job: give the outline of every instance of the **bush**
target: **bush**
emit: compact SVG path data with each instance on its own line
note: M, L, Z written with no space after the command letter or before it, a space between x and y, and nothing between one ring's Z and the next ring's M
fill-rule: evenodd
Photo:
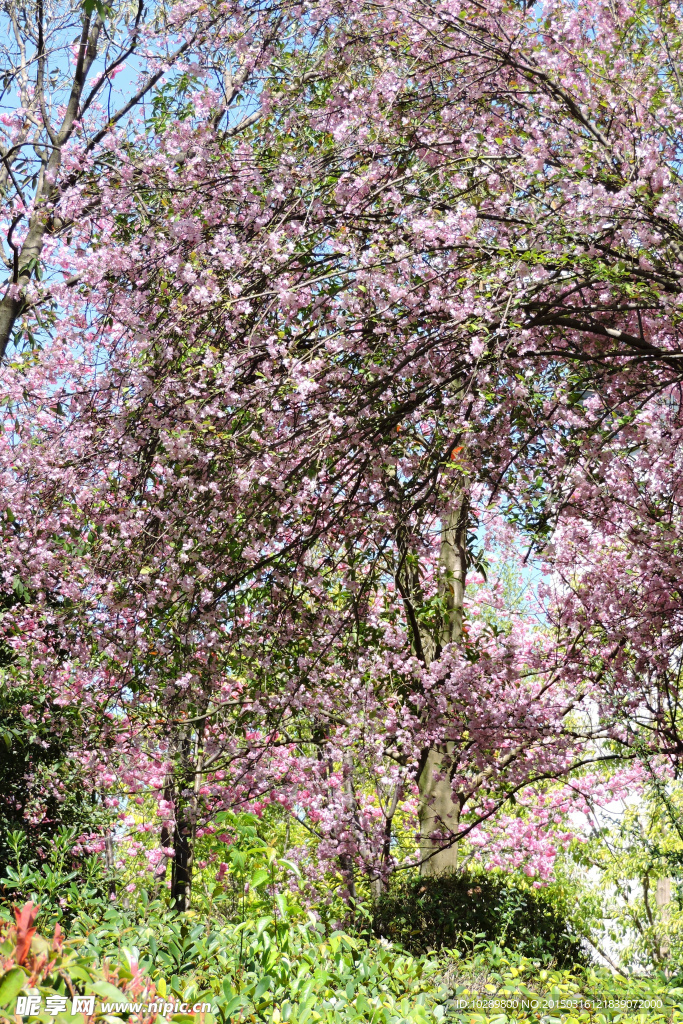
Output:
M683 989L674 986L662 971L650 977L618 975L605 968L589 967L576 970L554 968L540 969L538 961L503 950L493 944L479 943L465 958L454 951L437 954L443 966L439 981L450 992L444 1024L540 1024L673 1024L683 1022Z
M58 924L52 942L34 934L35 907L29 903L17 915L17 926L0 922L0 1020L13 1020L18 996L41 996L42 1013L31 1018L35 1024L91 1024L95 1020L110 1023L131 1018L137 1024L168 1024L157 1008L160 1002L212 1005L212 1011L172 1013L170 1020L182 1024L249 1024L253 1022L301 1024L351 1024L441 1024L449 991L439 980L440 964L374 943L368 944L339 932L326 935L324 926L311 917L295 924L285 895L277 896L278 914L208 927L191 912L173 916L150 913L147 924L136 923L112 907L105 914L105 926L84 940L75 935L65 942ZM72 1012L74 993L96 996L93 1016ZM66 1007L55 1016L48 1012L47 999L60 996ZM106 1009L106 1003L141 1003L142 1009L135 1011ZM128 944L117 947L113 929L124 924ZM93 958L93 945L98 945L108 953Z
M580 937L573 933L562 897L553 888L535 889L517 878L500 874L478 874L464 872L427 878L416 875L395 878L386 894L379 899L375 907L374 925L376 934L400 943L411 952L422 953L430 949L449 948L470 951L477 940L495 943L519 954L547 963L553 961L560 967L586 962L587 958L580 944Z
M70 708L60 708L49 701L46 696L29 689L19 683L10 685L0 678L0 875L16 862L16 845L20 842L22 863L34 868L40 865L60 828L71 827L76 833L93 832L110 817L100 804L94 803L83 778L83 769L72 755L77 743L78 725L76 713ZM28 721L24 709L27 704L31 707L32 718ZM0 642L0 670L3 662L3 650Z
M16 923L0 922L0 1020L14 1020L18 997L36 996L40 1001L40 1011L30 1015L36 1023L49 1021L53 1024L84 1024L92 1018L89 1013L78 1011L74 1004L75 996L94 996L99 1006L104 1001L119 1003L135 1002L148 1007L156 999L156 987L132 961L113 966L106 961L98 964L79 956L63 936L58 923L51 941L36 934L35 921L38 909L29 902L20 910L15 911ZM158 1013L142 1011L137 1017L138 1024L154 1024ZM54 1001L55 1013L51 1013L49 1001Z
M158 1010L159 1001L209 1002L213 1010L194 1014L171 1013L173 1024L500 1024L504 1021L532 1024L575 1020L578 1024L683 1024L683 990L674 988L662 973L653 978L623 978L601 969L578 970L540 969L537 961L479 942L467 958L454 951L416 957L382 940L364 940L338 932L328 935L320 922L290 914L286 897L279 895L277 917L246 918L238 924L201 922L196 914L163 915L146 904L146 924L109 907L104 928L84 942L75 935L65 942L58 924L51 942L33 934L35 910L30 904L17 913L17 925L0 924L0 1020L15 1020L16 996L32 993L43 997L43 1013L30 1019L37 1024L111 1024L128 1019L130 1024L170 1024ZM70 1014L75 993L96 995L94 1015ZM66 1002L66 1010L54 1017L47 1012L46 999L57 994ZM105 1002L144 1004L138 1012L106 1009ZM580 1004L571 1017L552 1011L566 1003ZM115 941L115 926L125 926L120 947ZM93 944L109 951L93 957Z

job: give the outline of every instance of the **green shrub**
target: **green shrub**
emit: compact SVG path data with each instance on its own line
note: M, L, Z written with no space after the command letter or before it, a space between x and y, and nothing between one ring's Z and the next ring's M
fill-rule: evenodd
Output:
M15 911L16 923L0 921L0 1021L19 1020L17 1005L18 998L36 997L39 1007L30 1009L30 1019L37 1024L85 1024L94 1018L87 1007L79 1009L74 1003L75 997L94 997L94 1017L106 1018L101 1002L136 1003L149 1008L156 998L156 987L134 962L125 961L112 965L107 960L97 963L79 955L71 943L65 941L60 926L56 925L52 941L36 933L35 924L38 908L29 902L20 910ZM160 1016L154 1011L147 1009L138 1013L137 1024L154 1024Z
M607 969L593 966L575 969L541 968L538 961L503 950L494 944L480 943L466 956L460 956L457 951L441 953L438 957L442 965L438 980L448 991L445 1021L455 1024L547 1024L670 1024L683 1021L683 988L673 986L662 971L650 976L620 976Z
M44 857L39 861L26 855L26 835L20 830L10 831L5 838L14 856L14 865L7 865L3 873L0 869L0 917L7 917L11 907L29 901L40 906L40 926L50 931L58 920L66 929L78 914L88 912L99 916L109 903L109 887L106 869L102 856L77 855L73 852L79 837L79 830L74 827L61 826L55 830L50 840L45 843Z
M542 969L536 961L481 942L466 957L453 950L416 957L382 940L364 940L338 932L330 934L309 915L305 920L281 893L276 898L277 916L246 917L239 923L202 921L197 913L171 915L148 903L142 909L146 921L110 906L101 927L64 941L58 926L52 942L31 934L35 908L24 907L18 927L0 923L0 1020L13 1020L17 995L32 992L46 998L57 993L67 1001L66 1011L55 1018L45 1010L31 1021L58 1024L114 1024L131 1016L127 1011L106 1011L104 1002L141 1002L146 1008L134 1016L135 1024L165 1024L153 1002L210 1003L213 1010L192 1015L171 1011L170 1020L176 1024L504 1024L570 1024L683 1024L683 993L661 974L651 978L623 978L601 969ZM93 1018L71 1013L74 992L97 996ZM570 1003L579 1005L571 1014L557 1009Z
M422 953L430 949L451 948L463 951L472 950L473 942L483 939L545 963L553 961L560 967L586 962L587 957L580 944L580 937L573 933L562 897L552 887L535 889L518 878L501 874L479 874L464 872L433 877L405 876L394 879L388 891L376 902L374 922L376 934L400 943L411 952Z
M16 866L17 842L21 848L21 863L35 869L42 864L57 834L64 828L70 828L75 834L97 832L110 816L100 802L94 801L83 778L83 769L72 755L77 744L78 720L73 708L56 706L43 694L18 682L10 684L2 678L3 646L0 641L0 875L6 874L8 867ZM28 704L32 710L32 719L28 721L24 708ZM0 594L0 613L3 606Z

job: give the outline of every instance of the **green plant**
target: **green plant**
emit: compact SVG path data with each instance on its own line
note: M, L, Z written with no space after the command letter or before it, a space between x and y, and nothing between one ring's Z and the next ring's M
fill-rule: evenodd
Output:
M587 902L591 901L595 909L589 920L583 922L584 933L596 949L612 949L611 958L618 966L648 972L666 969L669 975L683 979L683 790L679 782L670 782L665 786L655 779L637 800L612 809L612 814L603 809L597 818L587 842L574 843L571 850L576 875L580 878Z
M83 781L83 769L73 754L80 728L78 711L55 703L49 694L35 687L28 687L21 677L22 665L11 665L12 659L5 642L0 640L0 878L16 860L16 841L9 838L22 834L22 863L36 866L45 860L45 852L63 827L72 828L77 834L95 831L108 820L108 815L101 803L93 799ZM12 604L12 600L0 592L0 614ZM26 706L31 708L30 716L26 714Z
M495 942L514 951L544 962L554 961L563 967L587 960L578 936L572 929L569 912L560 893L552 887L537 889L516 877L496 873L486 874L466 871L462 873L428 877L413 875L395 878L389 889L376 903L374 925L377 934L399 942L416 953L444 947L471 950L476 938Z
M611 971L591 966L577 969L544 968L539 961L502 949L494 943L477 943L467 957L450 951L441 954L441 979L448 990L447 1019L462 1024L500 1024L513 1021L523 1024L618 1024L648 1024L683 1021L683 989L674 987L661 972L647 978L615 974Z
M137 1003L140 1007L137 1018L140 1024L152 1024L160 1017L154 1008L157 989L133 962L122 961L114 966L105 960L98 964L78 954L71 944L65 941L58 923L51 941L36 934L35 921L39 909L29 902L20 910L15 911L16 923L4 922L0 925L0 1020L16 1019L18 999L36 998L38 1005L25 1012L30 1014L32 1020L57 1024L85 1024L89 1019L107 1019L106 1003L126 1004ZM76 1001L81 996L94 998L94 1010L90 1011L86 1005L79 1007Z
M28 838L22 830L10 830L6 837L7 846L11 853L11 861L6 865L4 875L0 879L0 888L5 906L30 901L41 906L41 920L52 924L56 921L68 924L78 913L89 910L98 913L100 907L108 901L109 892L103 858L73 853L80 831L74 826L59 826L47 844L43 860L27 855Z

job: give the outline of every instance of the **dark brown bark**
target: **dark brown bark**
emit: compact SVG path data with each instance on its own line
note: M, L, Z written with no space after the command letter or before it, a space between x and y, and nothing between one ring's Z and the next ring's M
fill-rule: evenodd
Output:
M171 885L171 900L176 910L181 912L190 908L191 901L195 838L199 806L199 791L201 783L203 738L205 721L201 718L196 730L186 725L181 727L176 746L176 773L174 789L175 823L173 838L174 852Z

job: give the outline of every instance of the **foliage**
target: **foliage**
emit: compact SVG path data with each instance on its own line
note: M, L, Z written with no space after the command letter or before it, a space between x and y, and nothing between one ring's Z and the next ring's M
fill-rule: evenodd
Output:
M651 1021L675 1021L683 1019L683 990L672 985L663 973L647 978L616 975L608 970L589 967L582 970L543 968L538 962L492 945L481 944L469 958L455 959L447 965L444 977L453 994L455 1004L460 1003L460 1008L453 1007L453 1019L465 1024L487 1024L494 1021L512 1020L550 1024L590 1021L595 1024L620 1021L624 1024L644 1024Z
M78 713L71 709L62 709L54 704L52 693L44 688L30 689L22 685L12 686L0 682L0 778L2 782L0 797L0 876L16 857L15 842L22 845L22 863L35 866L45 857L59 829L68 827L77 832L91 832L107 819L102 809L83 785L83 770L75 756Z
M148 921L137 930L137 941L149 950L138 966L136 947L117 944L115 929L126 917L112 907L104 930L84 947L70 938L65 944L58 929L51 945L36 935L29 956L19 964L17 928L5 925L2 935L3 972L0 982L0 998L7 1013L20 991L70 995L71 991L97 994L95 1019L101 1019L103 1002L170 1003L209 1000L214 1010L202 1013L204 1022L248 1021L343 1024L355 1021L370 1024L437 1024L444 1020L469 1024L506 1018L521 1021L585 1020L634 1022L683 1019L683 992L660 975L652 978L621 978L601 969L558 970L490 943L477 943L466 957L453 950L418 958L387 942L367 941L338 932L328 933L311 918L305 921L248 918L236 925L208 925L193 913L163 920L148 906ZM100 942L118 966L95 966L93 946ZM136 1019L162 1019L152 1010ZM191 1014L171 1016L178 1021L193 1019ZM131 941L134 933L127 931L123 943ZM644 1012L628 1011L641 1003ZM112 1012L112 1020L127 1014ZM164 949L169 960L158 959ZM573 1011L565 1008L580 1003Z
M623 978L593 967L560 968L493 942L471 941L460 950L446 949L417 956L395 943L327 928L285 891L294 867L258 836L263 826L248 816L226 815L221 824L233 838L227 861L216 873L208 904L180 915L166 902L139 889L129 906L93 895L86 910L81 903L65 943L58 923L52 944L34 935L30 956L19 965L20 930L30 940L36 908L24 909L19 930L7 920L3 926L4 958L0 990L8 1009L19 992L35 991L43 996L93 992L97 995L96 1020L104 1013L102 1002L188 1004L210 1003L212 1009L200 1015L205 1024L248 1021L345 1024L355 1021L370 1024L430 1024L498 1020L503 1009L511 1020L548 1022L561 1001L581 1001L575 1020L635 1020L683 1020L683 991L662 976ZM462 902L461 879L431 879L434 904L445 889L456 890ZM506 937L518 935L518 945L530 940L513 916ZM509 913L514 901L501 895L502 882L497 882L498 901ZM628 1004L643 1004L647 1016L622 1012ZM556 949L561 957L568 938L560 933ZM161 1019L156 1010L149 1010L143 1020ZM170 1010L173 1020L191 1019L193 1014L179 1015ZM483 887L496 890L496 882L483 878ZM546 930L544 954L550 951L551 936ZM492 892L482 892L490 911ZM127 1016L123 1011L110 1014L115 1020Z
M311 917L301 920L299 908L290 916L286 899L278 899L278 915L248 916L238 924L202 922L196 912L155 921L153 908L147 924L119 932L118 925L127 923L125 915L107 912L102 926L92 921L85 948L91 950L101 941L105 950L125 941L139 943L141 966L150 971L159 990L189 1003L208 997L218 1009L219 1019L250 1020L371 1020L379 1007L384 1007L388 1020L402 1016L416 1022L439 1020L432 1012L442 1003L446 993L438 984L439 963L415 959L400 949L389 950L337 931L326 935L324 927Z
M572 818L597 788L635 786L663 737L634 746L623 701L659 726L674 718L646 713L649 697L667 687L678 647L657 608L678 608L677 526L680 204L677 164L683 115L673 36L680 32L681 11L642 2L636 11L591 0L543 5L452 3L235 2L216 10L181 2L145 26L125 7L108 15L69 8L50 28L50 54L63 53L53 93L40 54L25 103L74 96L45 168L14 154L25 147L24 96L7 94L4 217L14 276L1 302L6 327L21 323L29 347L1 369L6 423L0 446L5 591L21 581L31 599L4 612L2 627L21 660L4 669L10 686L46 684L57 706L77 710L87 779L129 817L132 800L155 801L157 848L145 847L151 878L169 862L176 904L190 905L194 843L218 812L276 804L315 835L315 859L303 843L296 855L312 874L339 871L351 898L361 882L381 887L393 870L472 841L488 865L528 869L547 880ZM490 572L490 535L514 523L546 563L534 618ZM141 90L119 107L95 103L129 48L141 62ZM75 79L66 70L73 23L85 34ZM631 567L614 535L627 538L641 578L629 589ZM624 580L615 614L601 621L607 606L615 574ZM8 52L16 64L25 44L9 33ZM143 100L152 115L140 125L130 112ZM98 61L91 100L78 97ZM641 663L658 673L643 686Z
M155 988L138 970L136 964L122 962L113 967L105 962L98 966L78 955L65 939L58 924L51 942L37 934L34 925L36 908L28 902L16 915L16 924L0 923L0 1016L13 1018L17 997L35 994L43 999L42 1010L32 1018L41 1021L72 1022L86 1024L90 1017L86 1012L73 1012L75 995L95 995L99 1004L103 1001L120 1003L137 1002L146 1006L154 1000ZM51 1015L44 1002L51 997L62 997L66 1002L66 1007ZM148 1024L157 1019L157 1014L145 1009L137 1019Z
M683 973L683 908L681 904L681 857L683 846L681 834L681 791L679 782L657 783L656 779L638 799L600 812L586 841L575 845L572 856L580 871L580 884L586 895L599 910L585 931L599 947L604 946L617 951L619 963L636 970L666 969L671 976L680 978Z
M20 830L9 831L5 838L13 853L12 861L0 878L0 889L4 906L29 901L41 907L41 922L52 927L56 921L63 925L71 921L75 915L89 911L98 915L109 899L111 884L103 858L94 853L87 853L88 838L72 827L61 826L46 840L43 854L37 861L26 855L25 834Z
M422 952L443 947L467 952L479 938L543 963L554 962L565 968L586 960L579 937L573 932L570 908L557 887L535 889L519 877L466 871L431 877L411 876L394 878L388 891L381 896L376 906L375 927L378 933L414 951Z
M434 880L467 850L473 867L549 881L585 821L623 797L646 802L591 838L584 857L624 899L613 916L632 963L650 971L655 989L668 954L680 960L680 912L651 912L651 882L678 876L679 820L647 803L650 786L673 806L683 739L679 709L683 646L682 88L683 5L642 0L494 0L238 0L139 4L59 1L25 7L6 0L0 46L7 69L0 98L0 217L8 276L0 288L0 713L0 852L5 900L41 898L46 920L67 920L86 964L144 962L148 984L178 995L211 993L223 1018L438 1020L456 1012L446 978L453 955L419 956L334 926L362 917L366 893L381 893L398 869L423 872L379 901L383 929L410 942L461 942L465 877ZM513 947L481 950L488 985L593 986L593 975L540 974L540 960L571 961L572 932L589 935L556 886L545 894L481 874L486 907L464 923Z

